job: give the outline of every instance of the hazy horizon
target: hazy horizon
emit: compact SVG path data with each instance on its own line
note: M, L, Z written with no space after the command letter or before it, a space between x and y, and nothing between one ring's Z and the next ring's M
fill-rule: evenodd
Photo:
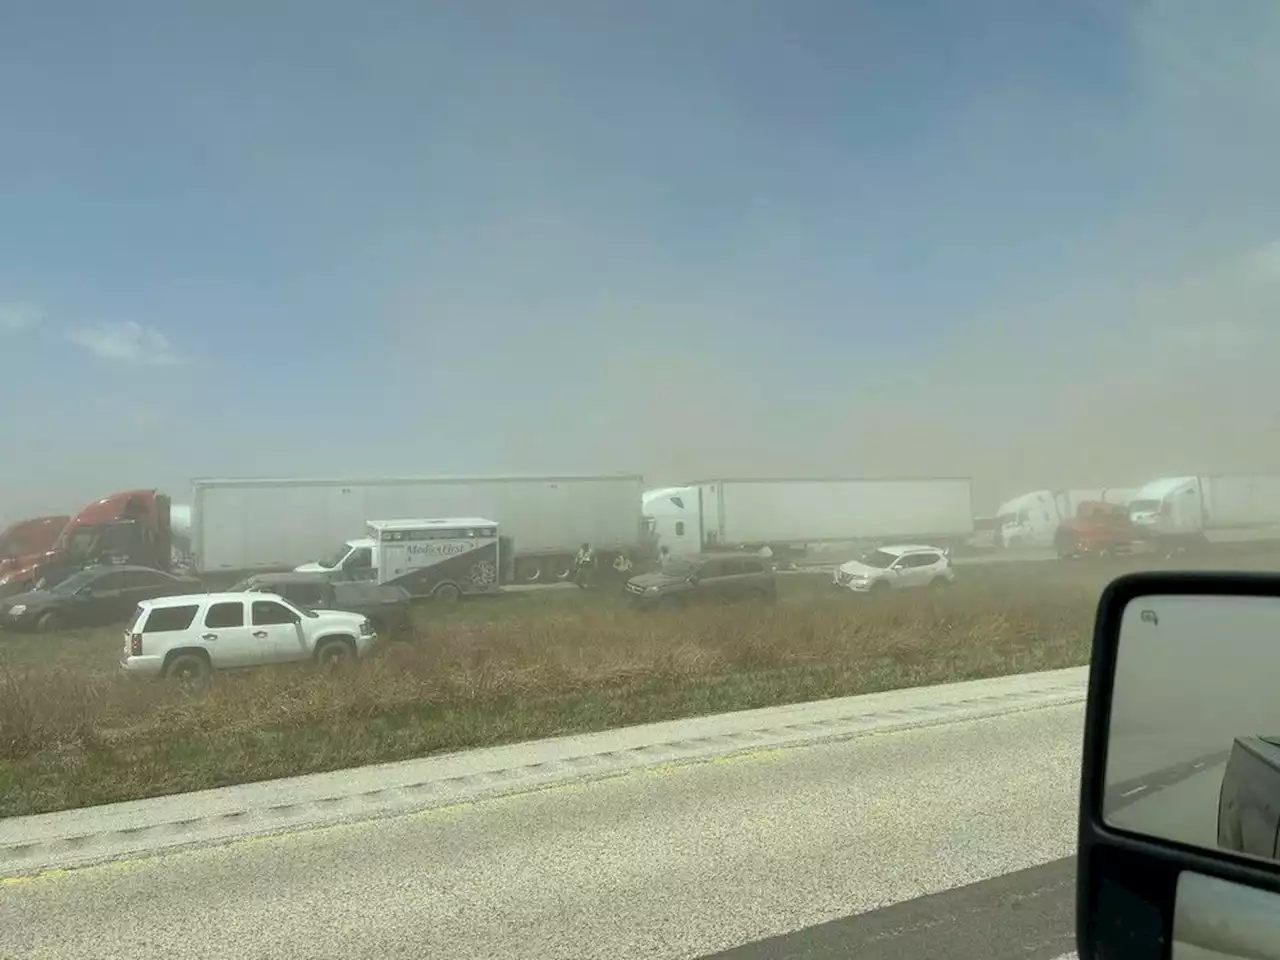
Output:
M0 159L0 350L7 361L0 520L74 509L111 491L153 485L188 503L190 477L639 472L654 486L700 476L972 476L979 513L1020 492L1047 487L1129 486L1175 474L1280 473L1280 403L1270 369L1280 342L1280 235L1272 186L1280 154L1280 6L1265 1L999 4L852 2L554 0L544 4L224 3L202 10L146 0L112 7L56 1L7 12L0 40L0 94L9 146Z

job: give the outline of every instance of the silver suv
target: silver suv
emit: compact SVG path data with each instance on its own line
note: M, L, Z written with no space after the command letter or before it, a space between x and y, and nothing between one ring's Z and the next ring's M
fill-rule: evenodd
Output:
M865 553L862 558L844 563L834 573L833 582L835 586L857 592L867 592L909 588L946 586L954 582L955 574L948 550L939 547L923 545L889 545Z
M172 677L188 681L202 679L214 670L313 660L323 665L335 665L367 654L378 637L369 620L361 614L336 611L314 611L291 603L277 596L254 591L176 596L140 602L125 630L122 670L133 675Z

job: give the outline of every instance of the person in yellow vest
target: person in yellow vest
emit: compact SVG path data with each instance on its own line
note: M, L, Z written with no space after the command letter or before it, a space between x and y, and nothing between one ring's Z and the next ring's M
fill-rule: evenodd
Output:
M595 554L588 543L584 542L575 558L575 566L574 583L584 590L591 585L591 577L596 561Z

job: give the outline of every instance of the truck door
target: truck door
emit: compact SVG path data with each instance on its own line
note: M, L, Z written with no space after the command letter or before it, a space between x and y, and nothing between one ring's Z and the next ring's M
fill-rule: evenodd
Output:
M355 549L345 558L342 564L342 579L357 581L370 581L376 579L377 571L373 562L373 548L361 546Z
M271 662L283 662L303 660L311 655L303 639L298 614L280 602L265 597L251 602L251 636L259 645L263 658Z

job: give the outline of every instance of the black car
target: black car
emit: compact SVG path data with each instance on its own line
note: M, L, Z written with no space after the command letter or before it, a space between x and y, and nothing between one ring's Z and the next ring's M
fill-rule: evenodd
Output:
M6 598L0 604L0 628L12 631L40 630L49 631L70 627L106 625L127 620L139 602L160 597L205 592L201 582L194 578L177 576L146 567L121 565L101 565L86 568L74 573L50 587L31 591Z
M407 630L410 625L410 593L398 585L356 581L331 580L327 573L280 572L254 575L233 586L232 591L254 591L272 593L304 608L342 611L362 614L367 617L381 635L392 636Z
M636 576L626 581L625 592L629 598L642 607L673 605L692 602L728 603L747 600L774 602L777 596L775 575L772 565L760 557L738 553L705 553L665 560L657 571Z

